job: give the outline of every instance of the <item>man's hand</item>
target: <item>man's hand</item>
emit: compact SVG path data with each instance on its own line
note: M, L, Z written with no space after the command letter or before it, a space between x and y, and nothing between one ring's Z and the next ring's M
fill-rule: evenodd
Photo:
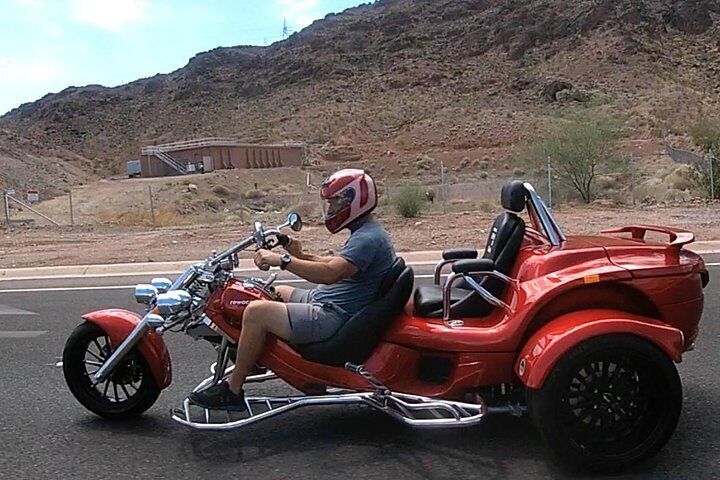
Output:
M254 261L255 265L260 268L265 265L272 267L279 267L281 264L281 255L277 253L264 249L258 249L255 254Z

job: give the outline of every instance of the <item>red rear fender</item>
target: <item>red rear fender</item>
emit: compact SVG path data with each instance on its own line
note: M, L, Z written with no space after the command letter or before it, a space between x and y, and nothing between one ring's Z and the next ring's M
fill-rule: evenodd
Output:
M569 350L580 343L594 337L610 334L633 334L652 342L676 362L680 362L684 346L683 333L678 329L653 319L616 310L602 309L594 309L567 313L551 321L534 334L522 349L515 365L515 372L525 385L532 388L540 388L557 361Z
M141 316L134 312L122 309L106 309L86 314L82 318L101 327L107 334L113 348L117 347L130 333L141 320ZM164 340L155 331L150 331L138 343L137 348L144 357L150 368L153 376L159 388L166 388L172 382L172 373L170 356Z

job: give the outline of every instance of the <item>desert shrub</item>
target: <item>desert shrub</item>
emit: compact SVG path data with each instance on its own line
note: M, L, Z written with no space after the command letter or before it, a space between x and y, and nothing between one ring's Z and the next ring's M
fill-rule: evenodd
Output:
M127 211L119 214L115 212L107 211L100 212L96 215L96 219L99 223L104 224L127 226L142 226L151 227L153 223L152 213L148 210L143 209L141 210ZM155 224L157 227L189 225L193 223L190 219L184 216L175 209L158 209L155 213Z
M420 214L425 206L426 199L424 191L420 185L407 183L399 186L396 193L393 196L393 201L396 211L405 218L415 218Z
M620 129L617 121L607 117L598 117L588 114L576 114L555 126L549 134L536 140L529 145L528 155L542 166L550 157L553 173L559 180L576 191L585 203L590 203L594 196L594 185L599 167L612 163L614 150L620 135Z
M253 189L248 191L244 194L244 198L249 199L257 199L262 198L266 196L265 192L264 192L260 190Z
M212 198L206 198L203 203L205 207L209 208L211 210L216 211L220 208L220 204L216 199Z
M212 188L212 192L219 196L224 197L230 196L230 192L225 186L221 185L217 185Z
M716 149L720 146L720 119L708 117L702 117L690 127L689 132L694 141L697 146L702 147L704 152L712 151Z
M318 202L302 202L288 209L286 213L294 212L300 215L301 218L306 221L312 221L317 220L321 218L320 205Z
M709 196L720 197L720 161L717 159L720 155L720 119L716 118L703 117L690 128L690 133L696 145L702 148L704 152L708 152L710 156L708 160L701 162L692 165L692 170L689 174L690 179L694 186L702 191Z

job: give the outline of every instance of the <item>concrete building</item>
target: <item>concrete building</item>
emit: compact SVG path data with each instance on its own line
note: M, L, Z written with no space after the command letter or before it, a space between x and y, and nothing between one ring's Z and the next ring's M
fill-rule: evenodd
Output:
M195 140L143 147L141 151L140 167L142 177L152 177L211 171L221 169L272 168L304 165L307 159L307 145L303 143L288 143L264 145L243 144L232 138L203 138Z

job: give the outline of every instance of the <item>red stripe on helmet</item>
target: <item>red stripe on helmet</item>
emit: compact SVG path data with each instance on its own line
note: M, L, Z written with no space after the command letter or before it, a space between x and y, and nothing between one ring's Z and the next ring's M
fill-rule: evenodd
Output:
M329 198L333 196L355 179L352 175L345 175L337 176L333 175L324 182L321 188L321 193L320 191L321 198L325 199Z
M368 187L366 178L363 175L363 177L360 181L360 207L364 207L368 200Z

